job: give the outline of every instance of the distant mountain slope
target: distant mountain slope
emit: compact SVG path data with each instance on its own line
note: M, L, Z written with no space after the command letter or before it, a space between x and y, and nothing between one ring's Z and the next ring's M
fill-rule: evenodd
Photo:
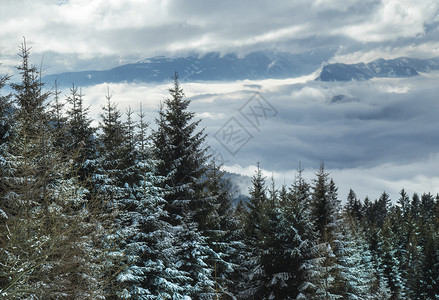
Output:
M201 56L194 55L182 58L176 58L156 57L130 64L123 65L109 70L97 71L92 70L48 75L43 78L44 83L53 83L55 78L60 85L69 86L73 83L83 86L92 85L107 82L161 82L170 79L176 70L179 74L181 80L232 80L278 78L288 78L308 74L319 68L322 62L329 59L334 53L327 51L316 51L299 54L293 54L281 52L261 52L248 53L245 57L239 57L235 54L229 54L221 56L217 53L211 53Z
M180 58L155 57L134 63L120 66L107 70L91 70L48 75L43 78L43 82L51 84L56 80L62 86L69 86L73 83L80 86L96 85L101 83L136 82L158 82L169 81L176 70L182 81L228 81L249 79L288 78L309 74L320 68L321 64L331 58L333 53L329 51L316 51L299 54L293 54L282 52L275 52L261 51L251 53L243 57L239 57L235 54L227 54L222 56L218 53L211 53L201 56L194 55ZM426 59L399 58L390 60L379 59L369 63L348 64L338 63L326 65L321 70L316 80L323 81L339 81L366 80L376 77L406 77L419 75L419 72L427 72L433 70L439 70L439 58Z
M428 72L432 70L439 70L439 58L425 59L416 59L404 57L390 60L380 59L368 63L348 64L337 63L324 66L316 80L323 81L341 81L362 80L366 80L377 77L381 78L390 77L407 77L419 75L419 72Z

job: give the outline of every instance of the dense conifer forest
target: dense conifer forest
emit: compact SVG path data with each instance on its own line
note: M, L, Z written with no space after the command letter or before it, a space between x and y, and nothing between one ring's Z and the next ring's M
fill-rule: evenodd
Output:
M258 164L252 179L248 201L235 202L236 196L232 184L224 178L222 168L210 157L205 141L206 135L199 125L176 76L155 120L147 120L144 113L136 115L129 109L124 117L109 93L103 96L98 128L93 127L85 97L81 89L73 85L64 100L56 84L49 92L41 82L39 69L29 63L29 50L24 42L20 47L21 65L16 68L22 80L12 84L8 76L0 77L0 89L10 84L13 93L0 93L0 294L2 299L438 299L439 292L439 197L423 191L409 195L402 189L398 199L391 199L384 191L378 199L359 200L352 189L345 200L337 193L337 186L322 163L313 180L306 182L300 169L290 183L278 189L273 181L264 177ZM150 121L157 125L155 131L147 127Z

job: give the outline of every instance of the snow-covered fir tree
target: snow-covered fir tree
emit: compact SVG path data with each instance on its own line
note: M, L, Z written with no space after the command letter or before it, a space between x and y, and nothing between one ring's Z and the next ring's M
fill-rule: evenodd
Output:
M5 171L7 167L5 157L8 144L12 137L13 131L12 132L13 122L13 118L11 98L11 94L6 95L0 95L0 181L6 175ZM8 81L11 76L0 76L0 91L4 88ZM2 209L2 215L7 216L3 210L6 209L5 204L6 203L0 202L0 209ZM0 185L0 197L4 197L4 186L2 182Z
M89 116L89 107L84 106L84 94L82 93L82 89L77 87L73 84L70 90L70 94L66 99L66 104L67 104L65 125L66 137L67 141L62 145L64 145L63 149L67 156L73 160L74 164L74 169L81 181L81 183L87 185L91 190L91 177L97 168L96 163L97 154L96 133L96 129L91 126L92 120Z
M439 296L439 257L438 236L437 232L430 231L428 233L426 243L424 247L424 258L421 262L422 266L420 267L421 271L420 278L420 298L427 299L437 299Z
M344 281L345 287L344 299L375 299L380 298L374 294L372 285L374 280L374 267L372 257L362 230L355 215L353 216L345 215L341 224L340 232L339 236L340 240L338 259L341 267L341 275Z
M164 102L165 107L159 111L159 117L156 121L158 129L153 132L154 152L155 157L160 161L158 167L159 175L166 177L165 185L169 187L169 192L165 197L168 202L167 208L173 221L177 225L180 219L183 215L183 210L189 210L192 215L192 219L199 224L200 227L204 226L206 213L211 207L210 200L203 197L202 193L204 182L202 179L207 170L207 164L208 160L207 149L204 145L206 136L203 130L196 130L201 120L193 120L195 114L187 109L191 101L185 98L184 92L180 86L177 73L175 73L173 87L169 88L170 98L167 98Z
M399 299L405 297L404 290L404 281L402 277L400 272L401 264L400 259L398 253L399 250L397 245L396 232L392 230L391 221L389 219L383 224L383 228L379 233L380 240L379 238L378 250L380 254L381 262L380 268L382 269L382 273L385 279L385 282L391 293L391 299Z
M311 215L317 236L316 242L312 250L312 257L306 264L309 283L305 292L308 298L313 299L339 299L343 298L345 291L345 285L341 272L342 268L340 264L339 257L341 244L339 231L340 221L339 210L340 212L340 202L337 197L337 189L332 179L329 178L329 174L325 171L323 163L322 163L314 181L312 188Z
M249 192L250 196L247 204L248 210L245 215L245 230L246 256L242 266L245 267L245 274L241 284L239 296L245 299L258 298L262 297L264 288L263 283L264 270L261 264L262 247L262 243L264 236L261 226L265 221L263 220L268 217L264 213L264 205L267 200L266 182L258 163L255 173L251 179L252 184L249 188Z
M116 218L120 229L118 235L123 238L119 246L128 263L117 276L117 280L121 283L119 296L123 298L138 299L165 299L170 298L181 299L188 293L186 289L191 279L186 271L182 270L175 260L182 248L174 242L180 240L175 236L181 232L181 227L171 225L167 220L167 213L164 209L166 202L164 198L165 192L160 186L165 178L156 174L157 161L153 158L147 141L144 114L140 115L140 129L138 133L135 132L135 124L132 120L130 110L128 110L125 125L127 131L123 142L125 149L130 151L124 152L124 196L118 200L118 214Z
M13 84L15 105L11 110L15 122L10 129L13 133L4 150L2 181L2 204L8 206L7 218L2 225L7 233L7 241L1 248L1 281L0 293L2 298L15 299L26 299L30 297L36 299L65 297L76 298L98 298L102 295L104 279L99 275L98 263L102 263L105 254L96 250L91 241L92 237L99 237L101 231L96 230L96 222L85 221L91 217L89 208L84 201L82 189L73 178L67 179L67 174L70 170L69 162L63 159L55 144L54 130L49 121L53 119L49 115L45 103L50 95L43 90L37 69L29 63L29 50L24 42L21 48L22 65L18 68L22 78L21 82Z
M263 236L261 243L262 252L261 253L261 266L263 270L262 283L262 297L265 299L293 299L292 285L288 284L294 276L291 272L291 264L295 258L292 254L295 252L294 245L290 244L291 237L295 238L295 232L286 216L282 206L280 205L273 179L270 191L270 195L263 205L263 212L266 217L260 225Z
M209 258L208 264L215 266L215 290L218 295L227 295L235 292L235 283L242 278L240 263L241 264L242 251L246 248L242 238L242 231L238 220L235 215L235 207L233 203L234 190L230 181L224 178L224 173L216 162L212 161L209 165L208 171L206 175L206 186L205 190L206 196L210 198L212 206L203 229L202 230L204 236L206 236L209 247L214 251L215 255Z
M288 288L291 292L290 294L293 299L303 299L305 296L304 292L309 284L307 275L305 265L312 257L310 251L313 247L315 238L315 233L312 225L310 211L310 186L305 180L302 175L303 170L299 169L285 201L281 202L281 205L284 209L285 219L286 223L283 225L290 228L290 235L285 239L288 243L290 253L289 254L290 262L288 263L289 271L291 277L288 281Z
M140 181L140 174L136 164L136 150L132 141L133 135L128 132L127 127L121 120L121 114L108 91L107 90L106 100L106 104L102 106L101 120L100 125L101 132L98 138L99 145L98 149L99 153L99 157L97 160L97 169L93 176L95 187L95 192L98 198L101 199L103 216L114 216L114 221L117 231L112 235L107 237L109 247L113 256L107 272L111 276L115 276L134 263L135 257L124 252L128 240L137 233L136 222L132 215L133 203L138 200L135 197L135 189ZM121 291L126 289L124 280L113 281L113 286L108 288L107 292L109 297L113 297L120 296ZM137 178L132 177L133 172Z
M208 239L203 233L208 222L207 218L214 207L210 197L204 193L206 182L205 178L207 169L207 149L204 145L205 135L204 130L196 131L200 120L194 121L194 113L187 110L191 100L186 99L178 81L178 74L175 73L173 85L169 90L170 97L164 101L164 105L159 112L159 117L156 121L157 129L152 133L153 147L153 153L158 162L158 175L165 177L163 186L167 191L164 197L166 201L165 208L167 215L167 221L175 227L175 246L181 248L174 257L177 265L181 271L187 272L190 280L183 285L186 295L193 297L203 294L204 298L214 297L214 279L215 265L209 265L208 260L212 261L218 255L207 245Z

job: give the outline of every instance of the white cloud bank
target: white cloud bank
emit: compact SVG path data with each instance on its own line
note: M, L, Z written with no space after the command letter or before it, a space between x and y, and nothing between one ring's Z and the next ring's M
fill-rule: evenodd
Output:
M371 59L411 54L436 57L439 46L438 17L438 3L434 0L415 1L405 0L354 0L278 1L275 5L269 0L238 1L211 1L199 0L187 2L175 0L160 1L156 0L141 1L137 0L73 0L67 1L45 0L27 0L21 1L7 0L2 2L0 14L0 52L4 66L14 65L11 60L19 61L15 55L24 35L33 47L33 51L39 58L44 52L48 63L48 72L55 72L91 68L104 69L125 62L138 60L157 55L182 55L189 53L202 53L212 51L245 53L260 49L276 49L295 52L305 52L320 48L337 52L337 59Z
M397 199L399 191L404 187L409 193L424 192L439 193L439 121L437 117L439 88L436 83L439 79L439 71L422 76L400 79L379 79L372 81L331 83L308 81L308 77L283 80L272 80L200 83L182 83L186 96L192 100L190 107L202 121L201 125L209 135L208 143L219 160L224 163L227 170L252 176L256 163L260 162L268 177L273 173L278 184L291 184L299 164L304 168L306 177L311 181L322 160L339 188L340 199L345 199L350 187L362 198L368 196L374 200L384 191L388 192L393 200ZM97 119L100 106L105 103L105 96L108 86L122 113L129 105L137 113L141 101L152 128L161 101L168 97L167 89L170 84L151 85L139 84L104 84L84 89L84 100L91 105L92 115ZM232 116L252 135L250 141L232 155L214 136ZM276 115L260 121L260 126L256 129L239 112L257 91L278 111ZM340 95L346 96L340 101L335 101Z

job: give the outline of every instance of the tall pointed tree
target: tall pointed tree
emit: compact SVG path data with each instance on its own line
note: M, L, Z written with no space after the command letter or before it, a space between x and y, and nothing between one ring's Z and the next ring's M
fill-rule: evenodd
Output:
M178 80L178 74L174 73L174 86L168 90L170 95L164 102L165 108L160 111L159 119L156 120L158 128L153 133L154 155L160 162L158 167L159 175L166 176L165 185L169 187L169 192L165 198L168 202L167 209L173 222L177 225L182 216L187 213L192 214L192 219L200 225L198 226L203 226L204 218L206 214L206 206L209 206L208 200L198 193L203 190L203 177L207 170L206 164L208 159L207 150L204 146L206 136L203 130L198 131L197 128L201 120L194 121L194 113L187 110L191 100L186 99Z
M153 154L158 163L158 175L165 177L163 186L168 190L165 196L166 203L167 221L174 226L175 244L182 247L175 257L176 263L182 271L187 272L190 280L184 284L188 295L206 295L214 292L214 266L206 264L210 257L217 255L207 245L207 240L203 233L207 226L206 216L210 215L212 208L211 198L204 194L206 182L205 177L207 169L207 148L203 146L206 136L203 130L197 131L200 120L194 121L194 113L187 110L191 100L186 99L183 91L178 80L178 74L175 72L173 86L169 90L170 97L165 100L159 112L159 117L156 121L157 129L152 133L153 147Z
M9 237L1 249L0 294L2 298L20 299L35 298L55 298L65 297L70 298L85 297L94 298L102 296L98 266L94 263L102 256L98 249L93 248L91 240L96 237L102 237L94 222L90 220L90 208L83 199L83 188L72 178L66 180L70 162L65 160L55 145L53 125L46 104L49 94L43 91L43 85L40 80L40 74L37 69L29 63L29 49L24 41L20 49L22 62L20 68L21 82L13 84L15 105L12 112L15 121L12 128L13 138L8 141L5 153L4 175L2 179L2 187L5 191L0 201L10 208L6 226ZM94 230L93 236L90 227Z
M248 208L248 211L245 216L245 242L247 246L246 256L243 265L246 269L244 280L242 280L242 285L240 288L240 297L248 299L252 297L257 299L263 296L264 289L263 282L264 272L261 260L262 252L262 245L265 234L262 228L262 224L266 223L266 218L269 218L265 214L264 207L267 201L267 193L266 182L258 163L255 173L251 179L251 185L249 188L249 192L250 196L247 204Z
M91 126L92 120L88 115L89 113L89 107L84 106L84 95L81 89L77 87L73 84L70 90L70 95L65 99L68 105L67 110L66 127L68 138L68 142L64 146L64 150L74 160L74 169L82 183L89 185L91 177L96 168L96 157L97 147L95 135L96 129Z
M245 246L243 242L243 232L234 213L235 209L233 202L234 191L230 180L224 178L224 173L219 166L213 160L209 165L209 169L206 175L206 196L210 198L212 208L206 219L206 223L201 232L207 237L207 242L210 248L217 254L209 260L209 264L215 266L215 290L220 295L225 295L229 294L233 291L237 281L242 278L241 258Z
M120 186L124 184L121 180L123 175L122 166L123 155L122 157L123 145L126 131L122 122L121 117L122 115L118 108L116 103L114 103L108 89L106 97L106 104L101 106L102 110L100 114L101 120L100 125L101 133L99 136L99 143L100 165L109 178L110 181L112 181L114 186Z
M314 181L312 188L312 192L311 211L316 231L318 234L320 239L327 239L328 241L332 239L336 218L338 211L339 200L336 199L336 188L333 182L329 177L329 174L325 171L323 162L322 163Z
M50 103L50 109L49 113L50 123L53 126L54 144L59 152L60 151L65 157L67 157L66 144L68 144L67 131L67 118L64 113L65 102L61 101L60 96L61 92L58 85L56 79L53 88L53 96L54 100Z
M289 192L287 202L281 204L285 210L287 224L293 229L288 239L291 251L290 255L289 270L291 277L288 283L291 294L295 299L304 299L307 288L310 284L307 274L307 266L313 257L311 250L312 250L315 244L316 235L313 227L313 223L311 217L310 205L311 195L310 186L305 180L302 174L303 170L299 169L292 186Z
M439 296L439 252L437 230L436 233L432 232L428 232L429 234L427 238L426 244L424 247L424 258L422 264L419 285L420 283L421 299L437 299Z
M348 216L353 217L359 222L362 218L362 206L360 201L357 197L355 193L352 189L350 189L345 206L345 211L350 215Z
M332 179L329 178L329 174L325 171L323 162L322 163L314 181L312 188L311 213L315 230L317 235L317 240L313 250L313 258L309 261L307 269L309 276L309 283L308 296L314 299L338 299L344 296L346 288L342 276L339 258L341 244L339 227L340 219L339 213L340 209L340 202L337 197L337 189Z
M0 197L3 197L5 192L3 184L3 179L6 174L4 172L7 168L5 157L7 149L8 143L11 140L13 132L12 128L13 126L13 106L11 102L11 94L6 95L0 95ZM0 76L0 91L2 90L9 80L10 76ZM5 209L5 203L0 203L0 209Z

